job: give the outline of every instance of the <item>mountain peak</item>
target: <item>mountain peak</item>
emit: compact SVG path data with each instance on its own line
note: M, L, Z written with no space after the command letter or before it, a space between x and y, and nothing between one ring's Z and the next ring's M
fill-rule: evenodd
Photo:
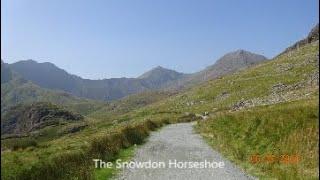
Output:
M184 76L184 74L182 73L177 72L173 70L167 69L163 67L159 66L156 67L138 77L138 79L142 79L146 81L150 84L152 84L152 87L157 86L159 86L159 84L164 84L168 82L176 80Z
M261 55L250 52L242 49L238 49L238 50L233 51L226 54L217 60L215 64L208 67L204 70L197 74L203 80L216 78L221 76L227 74L234 72L240 69L246 68L250 66L264 61L268 59L267 58Z
M242 54L247 53L249 52L242 49L237 49L239 50L234 51L234 53Z
M217 62L218 63L224 61L249 61L247 62L256 61L262 61L268 59L262 55L257 54L252 52L241 49L238 49L238 50L230 52L221 57Z
M154 68L152 69L164 69L162 70L167 69L161 66L159 65Z
M178 72L177 72L173 70L165 68L161 66L156 66L158 67L153 68L150 70L146 72L137 78L142 79L144 79L152 77L157 76L168 74L183 74Z
M253 53L249 51L243 49L240 49L233 51L226 54L224 55L233 55L237 56L250 55L259 55L254 53ZM259 56L261 56L260 54Z
M159 65L155 67L148 71L148 72L155 71L174 71L163 67Z

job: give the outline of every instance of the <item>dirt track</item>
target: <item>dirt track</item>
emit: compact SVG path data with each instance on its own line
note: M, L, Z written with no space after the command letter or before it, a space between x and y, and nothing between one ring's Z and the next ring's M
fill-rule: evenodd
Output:
M179 124L175 124L169 125L156 132L153 132L148 140L145 144L138 148L132 161L137 162L147 162L150 160L159 164L158 162L164 162L166 166L164 167L152 169L152 168L133 168L125 168L115 179L142 180L163 180L167 179L174 180L193 180L197 179L204 180L210 179L225 180L231 180L253 179L237 168L230 162L222 157L219 153L211 149L203 140L200 135L193 132L192 123L181 123ZM211 168L207 166L207 168L184 168L180 169L181 166L175 166L172 162L169 169L169 161L174 162L175 159L178 162L205 162L206 159L209 162L224 162L224 168ZM191 167L188 165L184 167Z

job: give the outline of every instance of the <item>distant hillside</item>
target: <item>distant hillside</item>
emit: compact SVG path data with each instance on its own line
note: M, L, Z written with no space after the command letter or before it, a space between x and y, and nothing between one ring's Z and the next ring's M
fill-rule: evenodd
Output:
M143 107L151 104L165 99L173 96L177 93L175 92L153 91L146 91L146 92L130 95L121 99L112 102L106 106L90 114L89 117L92 117L96 119L102 119L106 117L112 117L116 115L120 115Z

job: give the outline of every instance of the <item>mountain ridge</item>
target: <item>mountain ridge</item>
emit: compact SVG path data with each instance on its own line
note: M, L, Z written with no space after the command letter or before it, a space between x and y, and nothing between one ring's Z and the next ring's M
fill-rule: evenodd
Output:
M6 64L9 68L18 73L23 77L42 87L55 90L60 90L65 91L79 97L89 98L89 99L109 101L122 98L129 95L151 90L179 89L186 84L191 85L197 82L219 77L220 76L242 68L249 67L246 62L239 65L237 63L233 63L231 70L226 69L225 71L216 73L211 71L219 71L222 69L216 68L211 69L218 63L223 64L224 61L220 59L213 65L208 67L202 71L191 74L187 74L179 72L159 66L156 67L144 73L136 78L114 78L98 80L86 79L76 75L71 74L64 70L49 62L39 63L34 60L25 60L10 64ZM254 54L244 50L238 50L238 55L236 55L235 59L244 59L240 56L248 54ZM264 58L259 58L251 64L255 64ZM244 57L245 61L249 56ZM260 57L260 55L254 57ZM249 58L248 62L251 61Z

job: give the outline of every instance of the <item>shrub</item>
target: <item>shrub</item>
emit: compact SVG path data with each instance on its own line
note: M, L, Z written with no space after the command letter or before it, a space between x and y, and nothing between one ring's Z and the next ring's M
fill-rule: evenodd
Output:
M9 146L11 146L12 150L24 149L28 147L35 147L37 146L37 142L33 139L27 138L23 138L21 139L17 139L13 140Z
M124 128L122 132L123 132L127 140L132 144L142 144L144 142L144 138L148 136L148 129L146 124L142 124L142 125L133 126L129 126L125 128Z

